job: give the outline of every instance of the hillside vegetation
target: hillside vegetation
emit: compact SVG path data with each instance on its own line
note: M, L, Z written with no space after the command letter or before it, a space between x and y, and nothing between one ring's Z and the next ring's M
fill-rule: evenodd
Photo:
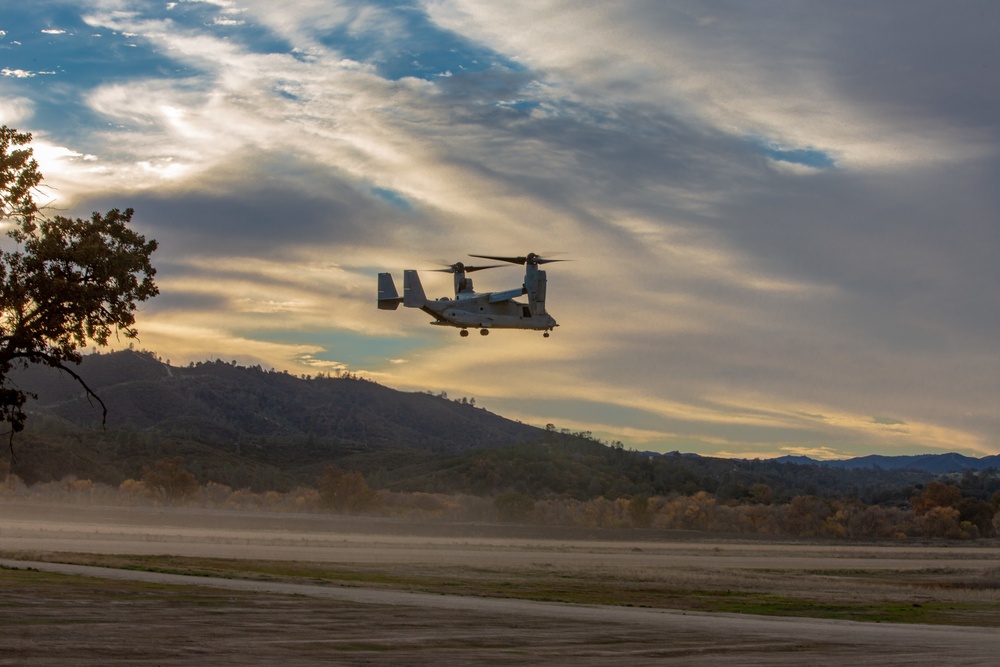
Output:
M414 460L539 439L544 431L476 408L468 401L453 401L423 393L402 393L353 376L301 378L284 373L244 367L218 360L180 368L161 362L153 354L128 351L87 357L78 372L108 406L107 429L100 429L101 412L72 380L49 368L33 367L18 375L18 382L31 388L39 396L26 407L32 416L16 444L17 472L25 481L52 480L71 473L114 484L137 473L143 465L167 455L184 457L200 479L256 488L286 488L299 481L314 482L324 465L349 457L363 467L396 466Z
M134 502L138 494L159 502L244 503L263 494L285 494L281 509L372 511L406 505L402 494L420 494L427 507L452 507L454 516L600 525L628 524L730 530L750 524L754 530L803 533L807 523L786 518L796 512L822 518L812 534L847 534L850 519L869 509L867 534L947 534L966 537L992 535L1000 493L1000 475L994 466L945 474L932 471L942 459L924 461L926 469L893 466L890 457L868 466L822 465L806 460L740 460L634 451L560 428L538 429L476 408L473 400L396 391L350 375L306 378L217 360L179 368L160 361L153 354L130 351L87 357L79 373L108 406L107 429L100 428L100 412L74 382L49 369L30 369L17 380L38 393L27 428L15 441L16 459L9 468L16 483L70 489L95 484L121 490ZM924 511L910 506L938 484L954 490L923 503ZM916 520L939 507L949 508L937 526L931 529ZM452 502L426 500L433 496L466 499Z

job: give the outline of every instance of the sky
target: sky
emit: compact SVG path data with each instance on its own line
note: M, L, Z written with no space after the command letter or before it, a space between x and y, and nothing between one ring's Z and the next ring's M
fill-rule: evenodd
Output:
M581 431L634 449L762 459L789 454L819 458L957 452L976 457L1000 453L1000 45L1000 4L990 1L673 1L283 0L138 1L134 0L0 2L0 123L29 133L46 182L38 198L51 214L87 217L93 211L133 207L135 229L160 243L153 258L161 293L138 312L139 345L175 365L218 358L308 375L348 371L400 390L441 392L525 423ZM468 254L523 255L530 251L573 261L548 264L548 309L561 325L551 334L505 330L463 338L416 309L377 310L375 277L469 260ZM520 287L523 269L515 265L471 274L479 291ZM451 275L421 273L429 297L451 293Z

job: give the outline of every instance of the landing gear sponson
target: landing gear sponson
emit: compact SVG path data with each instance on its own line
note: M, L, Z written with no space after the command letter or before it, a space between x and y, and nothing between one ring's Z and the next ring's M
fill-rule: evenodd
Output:
M464 338L470 335L468 329L460 329L460 336ZM489 329L485 328L480 328L480 335L485 336L489 335ZM546 331L543 333L543 337L547 338L550 337L550 332Z

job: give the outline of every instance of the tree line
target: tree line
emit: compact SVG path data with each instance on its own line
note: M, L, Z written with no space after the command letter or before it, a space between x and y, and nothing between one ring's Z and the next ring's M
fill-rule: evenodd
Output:
M9 464L0 463L0 499L123 505L180 506L249 511L339 513L426 520L473 522L503 522L542 526L582 527L599 529L674 530L790 538L847 539L934 539L963 540L993 537L1000 531L1000 491L986 501L967 496L957 484L935 480L916 489L906 505L871 505L853 497L826 498L802 494L776 502L772 489L761 483L741 500L723 499L710 492L678 493L577 499L566 494L536 498L514 490L492 494L436 493L373 488L362 473L328 465L313 485L296 487L284 492L237 489L215 482L200 483L179 457L165 457L143 468L141 475L114 486L73 477L27 486L9 471Z

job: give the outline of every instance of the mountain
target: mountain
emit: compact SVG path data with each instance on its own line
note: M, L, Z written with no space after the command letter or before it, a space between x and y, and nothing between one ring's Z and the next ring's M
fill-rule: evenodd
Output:
M158 360L152 354L128 351L86 356L77 373L108 407L107 428L115 430L151 431L216 443L252 443L266 439L303 437L332 440L346 446L383 447L406 447L450 453L540 438L543 430L507 419L465 402L452 401L425 393L404 393L353 376L305 378L217 361L176 368ZM53 369L35 366L18 374L16 381L38 395L27 407L29 412L60 418L78 426L100 426L101 409L69 375Z
M86 356L75 371L108 407L106 429L101 429L102 409L69 374L37 365L11 375L17 384L38 396L25 406L29 416L26 430L16 438L18 473L27 480L57 479L67 472L109 482L124 475L135 475L155 457L182 455L209 478L231 485L261 487L271 484L313 483L325 464L352 457L356 466L374 468L541 439L546 431L502 417L469 403L423 393L400 392L353 376L305 378L217 361L178 367L164 363L149 352L126 351ZM69 458L81 469L67 470Z
M25 406L30 415L25 431L16 435L14 472L28 483L57 480L69 475L115 485L141 475L144 467L163 457L179 456L198 480L257 490L288 490L297 485L315 485L325 466L332 464L362 472L378 488L454 493L494 494L512 490L540 497L608 498L708 491L723 500L740 501L757 485L766 485L778 500L800 495L851 496L877 503L906 502L916 489L941 474L1000 467L1000 456L975 459L955 454L904 456L870 456L842 461L821 461L799 456L767 460L722 459L691 454L635 452L608 446L584 434L538 429L477 408L468 400L457 401L424 393L401 392L353 376L306 378L218 361L175 367L144 351L88 355L76 371L108 407L107 429L101 429L101 408L69 375L50 368L31 367L11 378L38 397Z
M868 469L878 469L890 471L915 470L935 474L958 473L968 470L979 471L990 469L1000 469L1000 455L995 455L975 458L952 452L939 454L903 455L892 456L874 455L838 460L817 460L804 456L785 456L774 459L779 462L803 465L812 465L849 470Z

